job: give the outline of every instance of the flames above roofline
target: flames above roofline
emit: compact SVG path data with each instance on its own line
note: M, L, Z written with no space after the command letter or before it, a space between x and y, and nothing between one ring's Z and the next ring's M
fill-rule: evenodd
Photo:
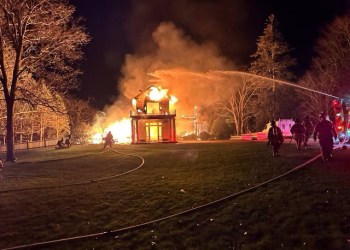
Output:
M157 87L153 85L150 85L150 86L145 89L147 90L143 90L139 89L140 93L133 98L137 100L143 98L147 99L147 101L151 101L155 102L163 100L170 100L170 96L168 94L168 89L164 89L160 87Z
M174 109L174 105L177 101L177 98L168 94L169 89L165 89L151 85L145 90L140 90L140 93L132 99L132 104L138 115L139 114L147 114L151 113L164 114L169 114ZM153 102L156 105L152 105Z

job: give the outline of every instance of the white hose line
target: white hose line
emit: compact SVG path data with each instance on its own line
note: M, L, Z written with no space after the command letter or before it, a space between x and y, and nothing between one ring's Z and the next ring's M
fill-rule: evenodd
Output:
M105 178L100 178L95 180L96 182L118 177L132 172L137 170L143 166L145 162L144 158L136 154L122 153L124 152L117 151L111 148L110 150L116 153L123 155L129 156L133 156L138 158L141 159L141 164L137 167L128 171L124 172L123 173L111 176L103 177Z
M58 185L48 186L34 187L24 188L5 190L0 190L0 194L5 193L34 190L45 189L58 188L69 187L89 184L103 181L121 176L132 172L140 168L144 165L145 160L141 156L134 154L129 154L117 151L113 149L109 149L112 151L119 154L128 156L132 156L137 157L141 159L141 164L137 167L128 171L124 172L123 173L105 177L96 179L94 179L82 182L68 184Z
M107 231L98 233L85 235L66 238L59 239L50 241L41 242L18 246L9 248L1 249L6 250L21 249L31 247L36 247L65 242L96 237L105 236L113 236L119 233L134 229L140 228L158 222L170 219L174 217L187 214L196 211L200 209L205 208L223 201L236 197L240 195L251 191L268 184L273 181L277 180L290 174L304 167L313 162L317 159L321 157L321 153L311 159L297 166L285 173L261 183L254 186L238 192L208 203L174 214L157 219L153 220L143 223L135 225L114 230Z

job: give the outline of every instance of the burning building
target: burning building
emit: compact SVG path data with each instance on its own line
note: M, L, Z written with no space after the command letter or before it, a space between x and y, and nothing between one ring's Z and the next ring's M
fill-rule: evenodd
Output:
M131 143L143 143L166 142L176 142L176 126L175 122L176 112L174 108L174 103L178 100L174 97L168 95L168 90L153 86L149 86L145 91L142 91L132 99L134 110L130 112L131 124Z

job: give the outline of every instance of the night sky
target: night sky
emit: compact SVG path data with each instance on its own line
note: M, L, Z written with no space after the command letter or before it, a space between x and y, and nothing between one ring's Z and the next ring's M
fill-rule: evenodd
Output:
M82 85L79 95L84 98L91 97L95 99L94 105L100 109L115 102L121 92L117 87L122 76L122 71L126 55L144 55L153 51L152 34L161 22L171 22L178 29L182 30L186 38L198 44L209 42L215 44L221 54L235 65L243 65L249 63L251 55L255 52L257 39L262 33L268 16L274 13L280 25L280 30L288 43L294 50L293 54L298 60L297 74L301 74L308 67L314 43L320 33L320 29L328 23L336 16L345 14L349 5L349 0L209 0L70 0L70 4L76 6L76 15L85 18L84 24L92 38L91 43L85 48L86 58L82 65L83 74L81 78Z

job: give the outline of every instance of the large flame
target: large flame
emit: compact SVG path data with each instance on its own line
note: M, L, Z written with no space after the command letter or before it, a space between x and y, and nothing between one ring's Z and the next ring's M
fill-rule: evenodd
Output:
M103 139L110 130L116 143L131 143L131 119L127 118L122 119L106 126L104 121L109 120L104 116L102 116L102 119L96 123L92 130L91 143L95 144L99 144L103 142ZM158 102L164 99L169 99L169 112L173 113L175 110L174 104L179 100L174 96L168 96L168 89L163 89L160 87L156 87L152 86L148 94L148 98L152 101ZM132 107L136 110L137 101L134 97L132 100Z
M158 101L162 99L167 97L168 89L157 88L157 87L152 86L150 89L149 98L153 101Z
M94 129L97 130L101 130L96 132L94 132L92 137L91 142L95 144L103 143L103 139L110 130L112 134L115 142L116 143L131 143L131 122L129 118L124 118L119 121L117 121L112 124L111 124L104 129Z
M175 96L170 96L170 105L174 105L178 100Z

